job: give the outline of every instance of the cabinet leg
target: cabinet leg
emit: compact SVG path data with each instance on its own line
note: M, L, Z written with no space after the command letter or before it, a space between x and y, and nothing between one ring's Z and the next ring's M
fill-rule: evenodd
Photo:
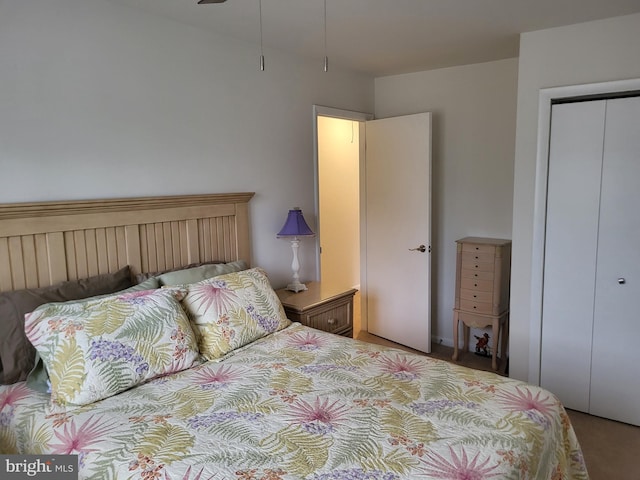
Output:
M459 341L458 337L459 331L459 327L458 314L455 310L453 316L453 334L454 352L452 358L452 360L457 361L459 352L458 349L458 345Z
M462 321L463 335L463 352L469 352L469 348L470 328L464 321Z
M500 318L495 318L492 323L492 332L493 336L492 345L492 370L498 370L497 359L497 354L498 340L500 329Z
M507 357L507 347L509 332L509 313L507 313L503 322L502 329L501 338L501 342L500 357L501 363L505 364Z

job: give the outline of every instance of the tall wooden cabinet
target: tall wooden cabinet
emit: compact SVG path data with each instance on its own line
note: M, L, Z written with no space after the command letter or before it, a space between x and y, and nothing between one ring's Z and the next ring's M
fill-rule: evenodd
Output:
M470 327L479 328L492 327L492 369L498 370L497 354L498 338L501 337L500 358L505 360L508 329L511 240L476 237L467 237L457 241L456 283L454 313L453 317L454 345L453 360L457 360L459 355L459 322L463 323L464 351L468 351Z
M543 280L541 362L540 380L542 386L557 394L568 408L640 426L640 319L636 302L640 294L640 115L640 97L557 104L552 106L552 125L550 134L545 253Z

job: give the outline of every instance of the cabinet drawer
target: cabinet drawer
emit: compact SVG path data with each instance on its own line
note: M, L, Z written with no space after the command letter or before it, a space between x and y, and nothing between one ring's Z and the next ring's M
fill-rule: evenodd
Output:
M350 303L331 308L317 313L303 314L301 321L304 324L310 327L333 333L338 333L351 328Z
M462 268L466 270L475 270L479 272L493 272L494 268L493 267L493 263L473 262L462 262Z
M494 257L496 249L495 245L480 244L468 243L462 243L462 253L468 252L484 254L489 254Z
M473 278L461 278L461 288L464 289L479 291L484 292L493 292L494 285L492 280L480 280Z
M493 292L475 290L461 289L460 292L460 298L463 299L474 302L492 303L493 299Z
M468 269L463 268L461 274L463 279L468 278L480 280L493 280L494 276L494 271L484 271Z
M487 303L467 300L461 298L460 305L461 310L483 314L493 314L493 308L491 303Z
M493 254L481 253L477 252L473 253L471 252L462 253L462 264L465 265L474 264L479 262L484 263L490 264L493 266L495 262L495 257Z

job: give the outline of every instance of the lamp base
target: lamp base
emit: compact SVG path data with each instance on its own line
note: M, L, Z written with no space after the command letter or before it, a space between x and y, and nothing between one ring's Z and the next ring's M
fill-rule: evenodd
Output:
M286 290L292 291L296 293L307 290L307 288L305 284L298 282L293 282L289 284L288 284L286 288Z

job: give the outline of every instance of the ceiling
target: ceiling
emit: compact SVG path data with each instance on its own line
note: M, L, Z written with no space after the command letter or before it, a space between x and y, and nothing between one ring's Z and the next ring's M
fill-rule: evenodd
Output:
M327 50L330 66L340 66L375 76L383 76L514 57L518 55L519 33L640 12L640 0L327 0ZM268 66L268 49L275 49L317 60L321 69L324 57L324 0L262 0L263 47ZM197 5L197 0L108 0L114 3L125 5L214 31L256 45L256 56L260 55L259 0L229 0L221 4Z

